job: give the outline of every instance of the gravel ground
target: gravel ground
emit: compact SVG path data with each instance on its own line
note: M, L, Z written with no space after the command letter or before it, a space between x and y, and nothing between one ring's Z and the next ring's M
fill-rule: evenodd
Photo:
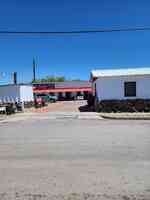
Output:
M104 200L108 199L127 200L135 199L144 200L150 200L150 121L129 121L81 120L75 120L71 119L59 120L38 119L36 120L27 120L18 122L0 123L0 200L23 200L43 200L54 199L59 200L63 199L70 200L96 200L100 199Z
M85 100L78 100L76 101L59 101L55 103L49 103L48 106L43 108L37 109L31 108L33 109L28 109L28 111L37 112L79 112L79 108L82 107L86 106L87 105L87 101Z

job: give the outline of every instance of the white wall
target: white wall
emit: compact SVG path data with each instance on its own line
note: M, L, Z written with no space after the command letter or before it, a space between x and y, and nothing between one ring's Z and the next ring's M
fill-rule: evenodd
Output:
M7 86L0 86L0 101L5 102L12 102L20 99L20 91L19 86L13 85L7 85L9 86L5 85Z
M97 94L98 100L102 100L119 99L133 99L137 98L150 99L150 75L144 76L144 75L142 76L135 76L117 77L106 77L98 78L93 84L93 92L94 90L94 84L96 83ZM136 97L125 97L124 94L124 82L128 81L135 81L136 83Z
M33 93L32 86L16 85L5 85L7 86L3 85L5 86L0 86L0 101L4 102L8 102L25 101L33 101Z
M21 86L20 87L20 97L21 101L29 102L27 101L33 101L33 91L32 86L26 85L28 86L23 85Z

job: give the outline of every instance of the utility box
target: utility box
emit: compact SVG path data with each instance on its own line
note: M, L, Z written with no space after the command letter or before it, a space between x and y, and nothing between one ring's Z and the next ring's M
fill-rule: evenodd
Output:
M17 84L19 85L14 85L10 84L12 85L1 85L0 88L0 102L3 103L16 103L20 102L25 103L32 102L34 101L32 85L23 85Z

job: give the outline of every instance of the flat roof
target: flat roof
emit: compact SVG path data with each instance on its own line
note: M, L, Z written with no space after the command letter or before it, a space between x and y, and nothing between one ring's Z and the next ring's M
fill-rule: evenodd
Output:
M12 87L16 86L14 87L19 86L32 86L32 84L26 84L21 83L17 84L0 84L0 87L11 87L14 86Z
M143 75L150 75L150 67L148 68L131 68L115 69L108 69L92 70L91 72L91 76L96 78L101 77L105 77L120 76L128 76Z
M41 83L33 83L34 88L35 87L46 86L56 88L72 88L87 87L91 87L91 82L87 81L65 81L63 82L57 82Z

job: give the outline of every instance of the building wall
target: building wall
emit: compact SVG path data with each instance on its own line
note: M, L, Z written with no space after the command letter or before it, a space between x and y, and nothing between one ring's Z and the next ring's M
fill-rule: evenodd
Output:
M8 85L4 86L0 86L0 101L4 102L8 102L15 101L20 99L20 91L19 86L15 85Z
M4 102L8 102L23 101L33 101L33 91L32 86L26 85L4 85L0 86L0 101Z
M63 82L55 82L54 85L55 83L55 88L74 88L87 87L91 87L91 82L87 81L67 81Z
M22 85L24 86L20 86L20 100L23 101L29 102L27 101L33 101L34 100L33 95L33 91L32 86L27 85L29 86Z
M43 89L41 88L49 89L47 88L52 89L56 89L61 88L59 89L64 88L84 88L89 87L90 89L91 85L91 82L87 81L67 81L63 82L59 82L45 83L34 83L33 86L39 88Z
M96 91L98 99L98 100L102 100L121 99L133 99L137 98L150 99L150 75L141 76L135 76L109 77L105 77L99 78L94 82L93 83L93 95L96 95L94 94L95 88L95 82L96 84ZM127 82L134 81L136 82L136 97L125 97L124 94L124 82Z
M43 94L41 93L48 94L54 95L58 97L58 100L71 100L75 99L77 95L79 95L83 94L85 99L87 100L88 96L92 91L92 83L89 81L64 81L66 82L61 82L45 83L37 84L39 83L33 84L33 91L35 94L38 93Z

